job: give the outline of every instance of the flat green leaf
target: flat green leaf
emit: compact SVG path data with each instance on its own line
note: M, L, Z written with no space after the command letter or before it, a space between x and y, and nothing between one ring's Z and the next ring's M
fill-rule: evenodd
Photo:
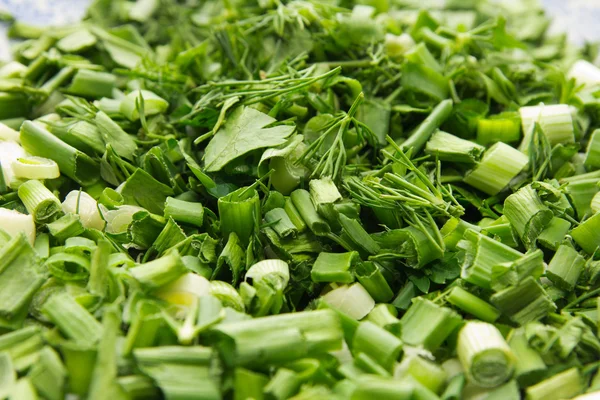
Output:
M295 131L295 126L284 125L267 128L263 128L277 120L257 110L247 107L238 107L232 113L224 125L219 129L206 148L205 159L205 170L209 172L219 171L228 163L236 158L256 149L278 146L284 143L288 137Z

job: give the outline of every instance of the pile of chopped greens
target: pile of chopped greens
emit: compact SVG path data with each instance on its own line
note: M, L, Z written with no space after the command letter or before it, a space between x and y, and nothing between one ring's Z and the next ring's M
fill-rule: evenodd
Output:
M592 63L599 51L593 43L577 48L546 32L550 21L535 1L449 0L95 0L81 24L44 29L11 20L10 35L23 40L14 45L14 60L0 66L0 399L235 399L353 399L505 399L551 400L600 398L600 69Z

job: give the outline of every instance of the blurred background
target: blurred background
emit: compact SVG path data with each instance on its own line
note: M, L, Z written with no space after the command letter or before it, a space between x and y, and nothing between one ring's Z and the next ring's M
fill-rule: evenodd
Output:
M581 45L586 41L600 40L600 30L597 25L600 20L600 0L538 0L554 20L550 28L552 33L566 32L571 43ZM92 0L0 0L0 9L11 13L16 19L29 23L39 25L63 25L80 20L84 14L87 6ZM6 26L0 26L0 60L10 59L9 43L6 37ZM518 5L522 0L495 0L504 3L514 3Z

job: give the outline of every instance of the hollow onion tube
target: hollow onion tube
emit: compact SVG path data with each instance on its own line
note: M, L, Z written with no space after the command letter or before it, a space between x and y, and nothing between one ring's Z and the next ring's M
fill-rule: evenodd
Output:
M436 158L443 161L470 163L474 163L478 161L484 153L485 147L468 140L463 139L448 133L438 130L431 137L427 142L425 149L426 153L430 154Z
M539 123L541 128L551 146L561 143L573 143L575 140L573 122L569 106L565 104L547 105L534 106L520 107L519 112L521 117L522 129L524 136L518 150L528 153L531 140L532 128L535 122Z
M534 246L537 238L554 217L553 213L542 201L531 185L527 185L518 190L517 192L507 197L504 204L504 214L512 226L516 231L527 248L530 248Z
M66 213L78 214L84 227L100 230L103 230L105 223L100 214L96 200L87 193L83 191L77 191L75 190L68 193L62 204L62 210Z
M462 287L454 286L451 290L447 298L448 302L468 313L486 322L490 322L491 323L498 319L501 313L498 309L476 296L461 288Z
M483 387L496 387L510 379L514 371L514 356L510 348L496 327L486 322L472 321L468 321L459 332L457 346L457 353L463 367L471 381L476 384Z
M452 111L453 105L452 100L443 100L436 106L428 116L401 145L401 149L406 152L411 148L413 148L413 155L420 151L432 135L450 115ZM435 70L430 71L437 74ZM417 66L417 64L408 64ZM429 70L431 68L424 67ZM443 94L442 98L446 96ZM403 80L405 77L403 74Z
M485 152L482 160L463 178L464 182L490 195L495 195L504 189L514 177L518 175L521 171L528 164L529 160L527 156L514 148L501 142L497 142Z
M571 232L571 236L582 249L589 254L592 254L600 244L600 213L597 213L574 228Z
M546 273L547 278L552 281L555 285L561 289L569 291L573 290L582 272L583 272L586 261L574 248L564 243L563 245L559 246L548 266Z
M19 186L18 193L19 197L25 206L27 210L34 218L37 223L46 223L51 222L63 215L63 213L60 202L56 196L40 182L36 180L30 180Z
M351 268L355 265L359 258L358 253L354 252L340 253L331 253L321 252L318 256L311 271L311 277L314 282L329 282L350 283L354 281L354 276Z
M221 224L221 231L224 237L229 237L230 233L235 233L245 248L248 244L252 235L257 232L261 220L260 201L258 193L254 188L249 187L247 188L241 188L218 199L218 207Z
M12 168L16 177L20 179L36 179L40 180L47 179L54 179L60 177L60 173L57 163L50 159L41 157L29 156L31 157L23 157L19 158L12 163Z
M391 333L369 321L359 323L355 333L353 337L351 349L354 354L364 353L371 357L387 370L390 370L401 354L403 345L401 340Z
M423 345L428 350L433 351L438 348L455 329L461 324L462 319L459 314L447 307L441 307L430 301L419 297L414 300L411 306L401 319L402 332L401 339L406 343L413 346Z

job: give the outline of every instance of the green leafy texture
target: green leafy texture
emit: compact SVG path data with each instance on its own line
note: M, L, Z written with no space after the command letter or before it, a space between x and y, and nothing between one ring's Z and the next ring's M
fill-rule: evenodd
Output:
M206 172L218 171L233 160L254 150L282 145L296 128L292 126L282 125L269 128L265 127L274 123L275 119L255 109L247 107L237 107L230 115L223 127L218 130L207 146L204 158Z
M163 215L166 198L174 194L172 189L158 181L139 167L125 182L121 189L121 193L126 204L139 205L154 214Z

